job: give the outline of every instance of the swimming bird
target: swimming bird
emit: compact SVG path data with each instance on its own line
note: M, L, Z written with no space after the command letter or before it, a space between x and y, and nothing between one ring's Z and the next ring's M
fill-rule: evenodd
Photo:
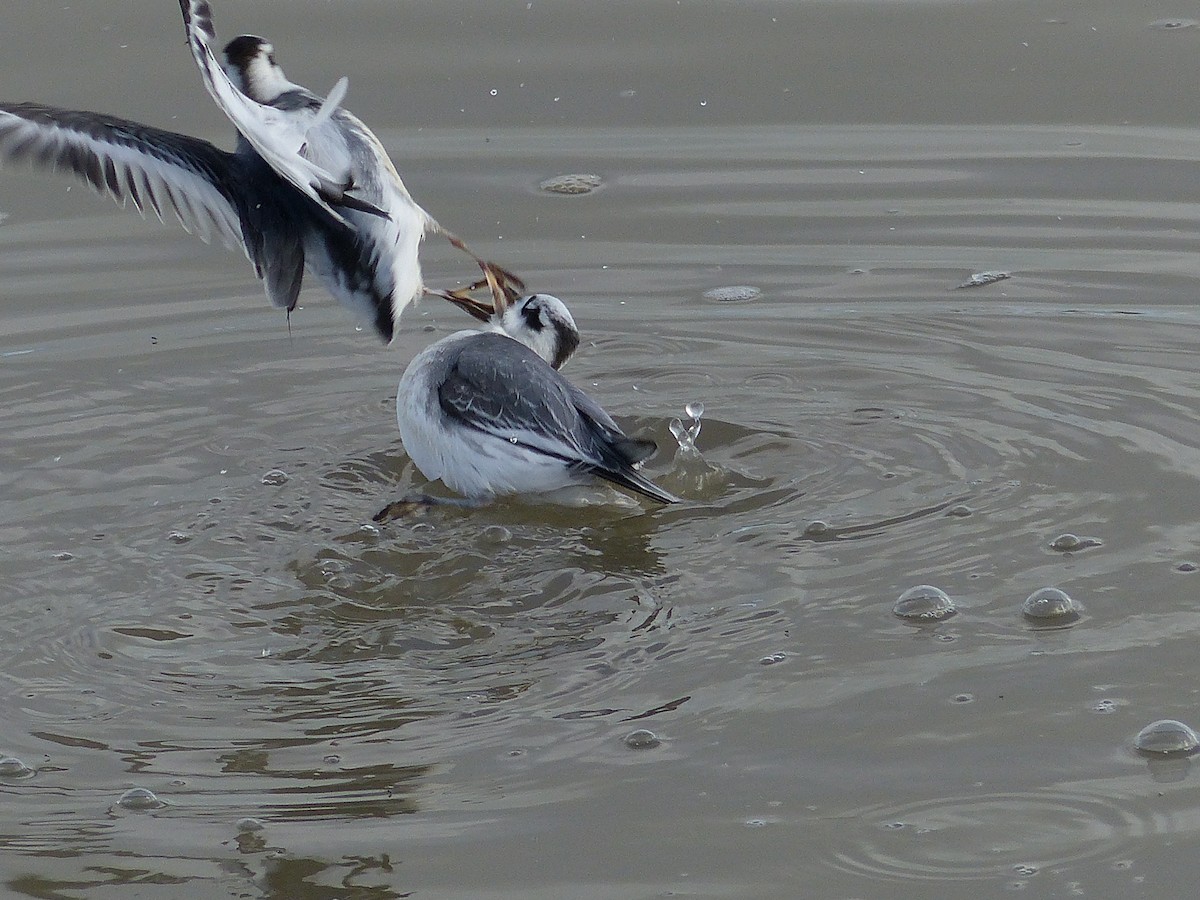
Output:
M447 232L413 200L377 138L361 121L339 107L347 88L343 78L324 99L289 81L275 61L273 46L260 37L239 36L225 48L226 69L217 62L210 45L215 39L210 5L202 0L180 0L188 40L207 89L238 130L237 148L231 153L200 139L100 113L70 110L34 103L0 103L0 159L29 162L43 169L69 171L124 205L130 201L144 216L149 209L161 220L172 212L184 228L207 241L215 236L232 249L241 248L253 264L271 302L291 312L296 306L305 268L317 276L336 299L369 321L384 341L392 341L402 309L424 292L447 297L447 292L424 287L417 253L426 231L443 232L453 244L481 262L457 237Z
M569 382L559 371L579 345L579 331L565 303L550 294L536 293L506 303L497 295L494 311L481 330L460 330L425 349L415 357L400 379L397 395L397 419L403 445L420 472L473 500L486 500L498 495L547 492L599 478L664 504L680 501L636 470L658 448L653 440L629 438L597 402ZM463 307L483 319L482 307ZM386 508L377 518L387 518Z

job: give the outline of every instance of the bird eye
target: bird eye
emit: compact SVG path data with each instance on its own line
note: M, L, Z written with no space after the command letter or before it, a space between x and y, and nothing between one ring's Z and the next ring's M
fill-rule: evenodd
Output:
M540 305L532 299L525 303L521 310L524 319L527 326L534 331L541 331L544 326L541 316L541 310Z

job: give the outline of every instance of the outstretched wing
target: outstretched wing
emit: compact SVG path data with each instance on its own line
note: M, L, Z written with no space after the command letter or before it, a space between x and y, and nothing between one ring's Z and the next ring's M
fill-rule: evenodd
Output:
M150 209L161 221L168 212L174 214L184 229L208 241L215 234L227 247L245 249L239 216L230 188L231 155L202 140L150 127L116 117L91 112L66 110L34 103L0 103L0 159L28 162L38 168L53 171L67 170L124 206L130 200L143 215Z
M343 203L355 207L354 197L346 197L346 190L351 186L303 154L309 129L326 122L345 93L345 78L338 82L327 101L322 103L314 97L310 115L298 115L296 109L286 110L260 103L247 96L234 85L219 62L212 48L216 38L210 5L205 0L179 0L189 44L209 94L241 134L277 174L322 207L339 222L343 218L329 203Z

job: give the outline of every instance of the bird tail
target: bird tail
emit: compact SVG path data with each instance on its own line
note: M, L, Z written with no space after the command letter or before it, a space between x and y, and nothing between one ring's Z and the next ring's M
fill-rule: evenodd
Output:
M681 498L666 491L632 468L613 470L595 467L590 469L591 473L616 485L633 491L659 503L668 504L681 502Z

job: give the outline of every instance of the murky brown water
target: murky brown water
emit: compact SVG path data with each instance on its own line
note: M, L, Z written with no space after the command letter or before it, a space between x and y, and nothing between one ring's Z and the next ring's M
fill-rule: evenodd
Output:
M0 172L0 537L6 593L0 625L0 748L36 771L0 777L0 894L31 897L508 898L805 897L1178 896L1194 883L1200 807L1188 761L1139 759L1132 736L1155 718L1198 722L1194 668L1200 552L1200 312L1200 106L1190 91L1200 36L1175 10L1134 3L462 3L219 3L218 28L269 35L290 75L320 90L349 73L349 104L383 136L417 198L471 243L570 303L587 340L568 372L627 424L654 432L664 448L650 474L691 501L678 509L504 503L370 528L378 507L420 481L400 449L391 405L400 370L418 349L466 318L426 301L387 351L312 285L289 333L240 258L113 208L63 180ZM229 143L226 126L200 86L171 3L12 4L2 15L5 95L117 113ZM910 625L891 614L900 592L923 582L944 588L960 611L940 624ZM1042 586L1060 586L1085 607L1071 628L1042 629L1020 616L1021 601ZM704 401L703 462L672 457L667 421L692 400ZM449 248L433 242L424 256L431 284L473 277ZM596 172L604 186L582 197L539 192L545 177ZM151 789L166 806L142 811L117 804L130 787ZM704 299L705 291L744 284L762 291L747 303ZM1069 554L1049 545L1067 531L1101 543ZM1012 278L956 291L973 274L993 269ZM660 744L632 750L624 738L650 728Z

